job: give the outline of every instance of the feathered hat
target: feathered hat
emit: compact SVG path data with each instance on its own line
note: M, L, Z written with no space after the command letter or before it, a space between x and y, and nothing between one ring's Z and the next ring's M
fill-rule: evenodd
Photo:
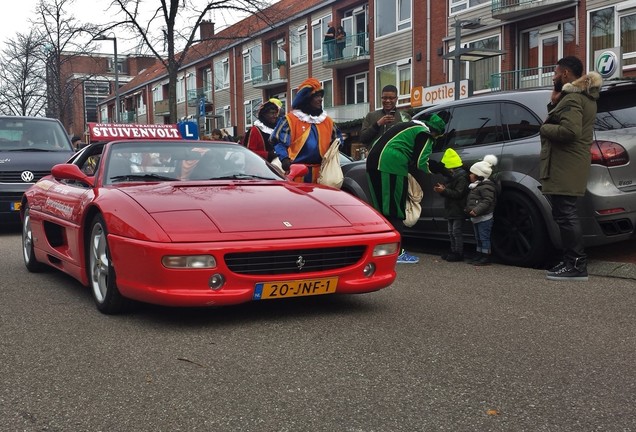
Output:
M317 79L313 78L309 78L301 83L297 90L296 96L294 98L292 104L292 108L298 108L304 104L314 95L318 93L324 94L324 91L320 83Z

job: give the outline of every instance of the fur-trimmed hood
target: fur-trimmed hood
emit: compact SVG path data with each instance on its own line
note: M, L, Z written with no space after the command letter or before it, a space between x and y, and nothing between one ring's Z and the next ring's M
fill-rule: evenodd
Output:
M603 79L599 73L592 71L570 83L566 83L563 87L562 91L565 93L587 93L589 94L593 92L598 94L598 92L603 83Z

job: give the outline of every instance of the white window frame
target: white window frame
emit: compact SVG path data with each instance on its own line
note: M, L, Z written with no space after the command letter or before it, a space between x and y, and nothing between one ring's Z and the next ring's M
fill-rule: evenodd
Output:
M249 48L243 50L243 82L250 82L253 78L253 70L254 68L262 65L262 45L256 45Z
M588 25L587 34L587 40L590 41L592 34L592 29L590 28L591 18L591 14L606 9L613 9L614 19L614 43L612 47L605 47L601 49L621 46L621 18L636 15L636 0L629 0L627 1L601 7L587 11L587 21ZM622 57L624 62L626 60L631 60L636 58L636 51L625 52L624 50ZM588 61L590 70L595 70L594 59L594 52L590 52ZM623 64L623 70L631 70L636 69L636 64ZM591 43L587 45L591 47Z
M328 22L332 20L332 15L330 14L319 19L312 21L312 57L315 59L321 58L323 55L323 43L324 35L328 27L327 26Z
M147 108L145 104L143 92L135 96L136 100L136 108L137 112L139 115L146 114Z
M394 34L400 32L411 29L412 25L413 7L413 0L375 0L375 15L374 20L376 24L375 29L376 39L380 39ZM393 29L382 34L379 26L382 23L386 23L385 9L395 6L395 21ZM402 4L408 2L408 16L401 17L400 13L402 9Z
M153 100L153 102L158 102L162 100L163 100L162 87L161 85L157 85L157 86L152 88Z
M244 103L245 127L246 129L251 127L256 119L257 114L259 108L262 103L262 98L255 98L257 99L246 100Z
M290 64L293 65L307 63L308 59L307 48L308 50L308 44L307 25L302 25L294 29L290 30L290 40L291 44L290 55Z
M480 7L488 5L489 6L492 4L491 0L449 0L448 8L450 15L453 15L465 11L469 9Z
M214 89L218 90L229 89L229 59L226 57L222 59L214 62Z
M398 90L398 97L397 106L403 106L410 105L411 100L410 99L411 95L410 93L413 83L413 70L410 57L407 59L403 59L398 61L377 66L375 71L376 81L376 95L374 99L376 106L381 106L381 90L385 85L392 84L396 86ZM380 69L394 68L395 82L379 82L382 75L379 71ZM400 93L401 86L400 83L400 79L403 73L408 74L408 90L404 93Z
M176 95L177 103L181 103L185 101L185 77L183 76L179 76L178 78L177 76L176 91Z

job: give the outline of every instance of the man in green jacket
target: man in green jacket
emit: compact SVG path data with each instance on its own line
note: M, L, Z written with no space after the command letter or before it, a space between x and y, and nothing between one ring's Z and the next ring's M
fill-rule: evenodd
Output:
M578 198L585 194L591 160L590 149L593 138L593 130L602 78L598 73L593 72L583 75L583 64L577 57L569 56L558 60L553 78L554 88L548 108L548 117L540 130L541 141L540 170L540 180L542 184L542 191L550 200L552 207L552 216L560 231L563 254L562 261L547 272L547 280L588 280L587 257L584 250L582 231L576 208Z

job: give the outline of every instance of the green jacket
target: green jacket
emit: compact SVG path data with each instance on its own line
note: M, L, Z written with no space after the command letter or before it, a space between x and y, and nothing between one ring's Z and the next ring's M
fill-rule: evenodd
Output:
M586 188L591 161L590 149L593 138L594 123L597 110L596 103L603 80L597 72L591 72L572 82L564 85L561 98L556 106L548 105L548 117L540 129L541 142L540 165L540 178L543 193L549 195L583 196Z
M367 148L371 148L374 143L391 127L399 123L411 121L410 115L399 110L396 111L395 119L393 122L383 126L378 126L377 121L386 114L382 109L368 113L365 117L362 124L359 139L361 143L365 144Z

